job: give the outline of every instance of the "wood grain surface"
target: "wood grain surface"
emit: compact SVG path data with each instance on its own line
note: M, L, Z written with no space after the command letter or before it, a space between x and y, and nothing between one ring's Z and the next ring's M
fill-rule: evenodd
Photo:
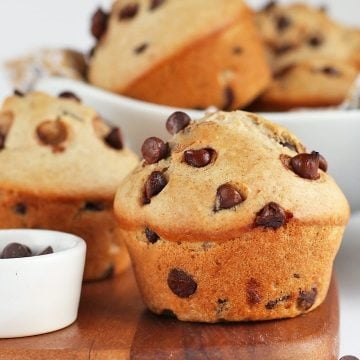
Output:
M67 328L53 333L25 338L0 340L0 359L13 360L41 359L48 360L61 360L94 359L98 360L123 359L235 359L248 360L252 359L281 360L330 360L338 358L338 340L339 318L338 293L335 279L333 279L328 296L324 304L312 312L294 319L253 323L202 324L184 323L172 318L159 317L148 312L142 303L131 270L113 279L101 282L85 284L83 288L78 321Z

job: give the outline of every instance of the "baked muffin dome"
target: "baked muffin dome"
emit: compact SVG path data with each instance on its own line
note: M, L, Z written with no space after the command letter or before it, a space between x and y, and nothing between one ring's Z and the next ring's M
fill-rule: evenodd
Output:
M255 25L254 14L242 0L212 0L210 6L208 0L161 0L136 0L130 1L118 0L113 3L110 15L99 10L94 15L92 23L92 33L98 41L90 61L88 77L91 83L107 90L150 102L185 108L206 108L213 105L221 109L234 109L247 105L266 88L270 81L270 70L265 58L264 48Z
M115 212L120 222L133 263L136 277L145 302L150 309L157 313L170 310L181 320L214 322L218 321L261 320L295 316L313 309L324 300L329 284L333 261L349 216L349 206L344 196L330 176L324 171L327 167L325 159L316 152L307 154L303 145L288 131L253 114L238 111L231 113L219 112L210 114L200 121L193 122L183 113L175 113L168 119L167 128L175 135L167 145L160 140L146 140L143 147L145 159L122 183L115 198ZM154 146L154 141L167 147L167 151L158 151L162 146Z
M58 99L42 93L30 93L26 95L19 94L6 99L0 113L0 161L2 168L0 175L0 228L40 228L64 231L74 233L84 238L87 243L87 260L85 270L85 279L97 279L105 276L111 271L120 272L128 263L128 257L119 233L112 209L112 204L116 188L127 173L137 165L137 158L131 151L123 147L119 129L112 129L102 121L94 110L81 104L72 93L63 93Z

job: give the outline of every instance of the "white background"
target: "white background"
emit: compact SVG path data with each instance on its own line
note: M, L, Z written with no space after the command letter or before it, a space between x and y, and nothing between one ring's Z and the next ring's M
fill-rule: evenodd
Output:
M0 62L21 54L38 47L70 47L88 52L93 43L89 33L89 20L94 9L101 4L109 8L111 0L0 0ZM359 286L359 267L350 267L351 259L359 262L359 254L351 252L350 243L344 246L338 260L338 266L341 288L341 354L351 354L360 356L360 344L359 335L360 331ZM310 2L319 5L327 4L331 14L335 18L346 23L360 26L360 0L314 0ZM3 70L0 70L0 99L13 91L5 81ZM261 6L266 1L260 0L248 1L256 6ZM358 242L353 233L352 241L356 241L355 249L359 249ZM358 225L356 234L360 233Z

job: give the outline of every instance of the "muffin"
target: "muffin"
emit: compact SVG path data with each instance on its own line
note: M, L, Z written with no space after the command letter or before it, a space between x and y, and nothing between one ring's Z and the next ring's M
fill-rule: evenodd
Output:
M76 234L85 239L87 246L87 254L84 279L89 280L101 279L113 273L117 273L128 267L129 259L113 211L112 205L116 189L121 181L137 164L137 158L131 151L123 147L120 130L106 125L94 110L81 104L76 96L68 92L63 92L59 98L52 97L42 93L30 93L26 95L17 92L17 95L6 99L0 112L0 161L2 168L0 175L0 228L37 228L57 230Z
M310 108L336 106L344 102L347 98L351 96L351 92L355 86L355 82L359 72L351 65L342 61L323 59L312 59L287 66L278 72L274 74L274 78L271 84L266 90L248 109L254 110L283 111L303 107Z
M333 179L327 173L326 159L317 152L308 153L296 137L286 130L253 114L238 111L233 113L220 112L212 113L195 122L182 112L172 113L165 126L175 136L167 143L157 138L147 138L142 148L144 160L122 183L116 194L114 206L132 261L136 279L145 304L156 314L172 314L180 320L206 322L264 320L292 317L311 311L321 304L328 290L334 258L338 250L345 226L349 218L349 204Z
M91 29L97 43L90 59L88 77L90 83L113 92L150 102L178 107L195 108L206 108L213 105L221 109L235 109L246 105L264 90L270 81L270 71L265 58L264 47L256 28L253 13L242 0L213 0L210 7L207 0L184 0L180 1L160 0L143 0L129 1L119 0L114 2L110 15L99 9L93 16Z

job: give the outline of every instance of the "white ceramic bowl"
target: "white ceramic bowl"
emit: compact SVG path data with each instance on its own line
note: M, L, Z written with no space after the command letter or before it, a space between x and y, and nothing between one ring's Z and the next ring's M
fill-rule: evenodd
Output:
M17 242L26 245L35 253L51 245L55 253L46 255L11 259L0 259L0 338L10 338L34 335L51 332L65 327L76 321L80 296L86 249L85 242L80 238L70 234L52 231L42 230L19 229L14 230L0 230L0 253L8 243Z
M330 173L337 181L345 193L351 204L353 211L360 211L360 194L358 190L360 182L360 137L360 111L337 111L333 110L317 111L286 112L262 114L267 118L286 127L295 133L303 142L309 150L317 150L328 160ZM84 83L68 79L56 78L48 78L40 81L37 85L37 89L56 95L62 91L67 90L72 91L82 98L85 103L95 108L109 123L121 127L128 145L139 154L144 139L150 136L156 136L166 139L170 137L165 128L165 122L168 116L175 111L180 109L143 102L108 92ZM194 119L201 118L205 112L186 109L186 112Z

